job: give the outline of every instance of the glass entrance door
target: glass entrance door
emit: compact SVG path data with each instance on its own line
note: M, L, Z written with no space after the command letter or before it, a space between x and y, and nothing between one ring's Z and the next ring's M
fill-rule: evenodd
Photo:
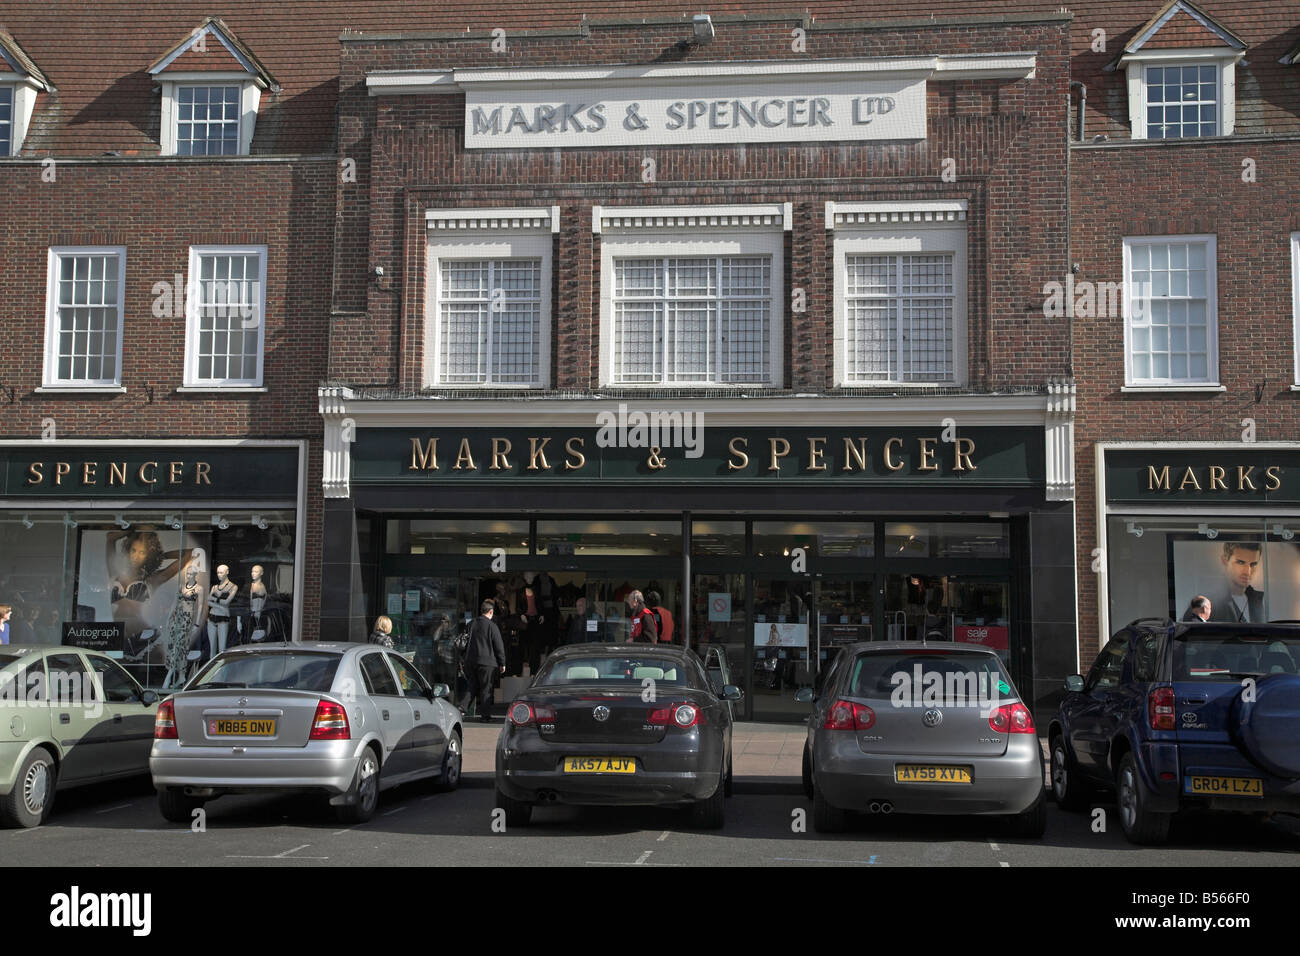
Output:
M968 575L913 574L887 574L885 590L885 638L892 640L920 640L924 639L975 643L994 648L1005 662L1010 659L1010 583L1008 578Z
M815 600L813 580L806 578L792 580L755 576L752 580L752 623L748 637L752 651L749 668L751 711L754 720L799 720L807 716L809 705L797 703L793 697L798 688L811 684L816 666Z

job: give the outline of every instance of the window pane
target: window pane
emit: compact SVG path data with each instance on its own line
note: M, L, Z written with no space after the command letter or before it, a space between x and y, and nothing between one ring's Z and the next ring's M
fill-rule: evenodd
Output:
M116 349L122 317L117 298L121 259L117 253L56 253L55 273L60 277L56 285L55 321L59 330L55 368L55 380L62 383L91 384L116 384Z
M850 382L903 381L943 382L955 380L953 348L954 304L953 255L848 256L846 260L846 377Z

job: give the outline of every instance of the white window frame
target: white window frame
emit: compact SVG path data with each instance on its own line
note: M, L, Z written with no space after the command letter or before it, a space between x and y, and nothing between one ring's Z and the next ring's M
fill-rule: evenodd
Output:
M833 230L834 294L834 383L837 388L963 388L969 380L968 228L966 220L967 204L964 200L948 201L827 203L827 228ZM953 255L953 380L932 382L901 380L855 381L848 378L848 281L847 258L852 255L943 255Z
M122 384L123 379L122 362L125 320L124 303L126 246L58 246L49 248L47 263L47 295L45 349L42 391L123 391ZM116 375L111 379L79 380L58 378L58 343L59 333L58 310L58 283L59 263L63 258L81 255L99 255L114 254L118 261L117 300L118 320L116 357L115 361Z
M1293 325L1293 340L1295 383L1292 389L1300 389L1300 230L1291 234L1290 239L1292 271Z
M1136 236L1123 238L1123 280L1122 291L1124 365L1125 389L1163 391L1197 391L1220 390L1217 329L1218 319L1217 296L1217 236L1210 234L1196 235ZM1133 288L1131 250L1136 245L1160 245L1172 242L1183 243L1205 242L1206 249L1207 281L1206 285L1207 377L1204 381L1190 379L1136 379L1133 374L1131 295Z
M1216 66L1218 107L1216 136L1231 136L1235 128L1235 64L1243 57L1243 52L1229 48L1190 48L1144 51L1124 56L1121 61L1126 67L1131 134L1132 139L1149 139L1147 123L1147 88L1145 73L1147 67L1189 67ZM1205 137L1182 137L1192 140Z
M429 229L426 252L426 274L423 386L428 389L481 390L547 389L551 382L551 363L554 235L559 231L559 206L530 209L427 209L426 218ZM498 260L503 259L540 259L540 306L537 367L538 379L532 383L497 382L471 383L447 383L440 381L443 373L440 360L441 328L438 305L441 292L442 261L447 260Z
M264 363L267 342L266 299L267 283L267 245L204 245L190 247L185 297L186 331L184 366L184 389L221 391L232 390L263 389ZM201 379L197 377L198 368L199 321L198 266L200 258L206 255L257 255L260 260L260 278L257 291L257 327L259 331L256 377L247 379Z
M39 90L33 79L17 73L0 71L0 88L11 90L13 99L11 137L10 147L7 153L0 152L3 156L16 156L20 154L30 126L30 122Z
M172 73L160 80L162 89L160 138L161 154L167 156L177 156L179 125L179 89L183 87L238 87L240 91L240 106L238 152L234 155L249 156L260 100L261 88L248 74L235 72ZM222 159L222 154L191 157L195 159Z
M785 232L790 230L791 214L790 203L783 206L593 207L593 231L601 234L600 311L600 358L599 381L602 387L644 391L664 389L711 389L782 388L784 383L784 327L787 296L784 271ZM619 382L614 380L615 312L615 260L634 258L750 257L765 256L770 258L769 375L766 382Z

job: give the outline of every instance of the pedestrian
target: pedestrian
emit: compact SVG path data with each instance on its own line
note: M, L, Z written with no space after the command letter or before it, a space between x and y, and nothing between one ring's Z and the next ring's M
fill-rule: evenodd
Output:
M1187 609L1182 617L1182 621L1187 622L1193 621L1200 622L1209 621L1212 611L1212 603L1205 595L1196 595L1191 600Z
M670 611L663 605L661 595L656 591L649 591L646 595L647 606L655 616L658 633L658 639L660 643L672 643L675 628L674 620Z
M656 643L658 639L658 631L656 617L646 606L644 597L639 590L633 590L626 596L626 604L629 610L630 625L628 643L638 642L649 643Z
M587 600L585 596L579 596L576 600L575 614L569 618L564 644L577 644L601 641L602 637L599 616L594 609L588 611Z
M500 630L494 621L495 605L492 600L486 600L481 603L480 614L471 625L465 664L466 676L469 682L468 695L461 709L466 711L470 699L478 698L478 719L483 722L490 722L495 678L506 671L505 650Z
M383 646L391 649L395 646L391 635L393 624L391 618L386 615L381 615L376 619L374 627L368 639L369 643Z
M12 614L12 607L7 604L0 604L0 645L6 645L10 643L10 628L9 621Z

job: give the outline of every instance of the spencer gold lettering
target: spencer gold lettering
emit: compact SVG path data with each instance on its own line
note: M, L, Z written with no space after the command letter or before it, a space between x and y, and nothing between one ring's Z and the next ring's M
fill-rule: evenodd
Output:
M69 473L71 469L70 464L65 462L56 462L56 485L61 484L61 479Z
M512 444L508 439L493 437L492 442L492 461L488 470L509 470L510 466L507 456L511 452Z
M568 439L565 446L566 451L570 457L565 462L565 470L578 470L584 467L586 460L585 456L579 449L585 446L585 440L577 436L573 436ZM574 447L576 442L577 447Z
M1148 490L1171 490L1169 470L1169 465L1164 466L1159 472L1156 471L1155 466L1149 465L1147 478L1148 484Z
M811 437L807 439L809 448L809 458L808 471L827 471L827 466L822 460L825 454L825 450L822 446L828 439L824 437Z
M1220 466L1210 466L1209 471L1209 488L1211 491L1220 490L1227 491L1228 487L1225 478L1226 473L1224 468Z
M934 438L919 438L920 462L918 466L918 471L937 471L939 466L933 463L934 451L933 446L936 441Z
M1266 485L1266 491L1275 491L1281 488L1280 471L1280 466L1273 465L1267 468L1265 472L1266 478L1268 482Z
M151 476L156 471L158 464L155 460L142 463L138 471L138 480L142 483L151 485L157 483L157 478ZM150 477L146 477L146 469L154 469Z
M731 455L739 461L730 459L727 464L728 470L739 470L748 466L749 462L749 457L743 449L747 447L747 439L738 436L733 438L729 441L728 448ZM741 447L737 447L738 442Z
M209 473L210 469L210 463L206 462L196 462L195 467L195 485L202 484L211 485L211 481Z
M779 459L788 456L790 452L790 445L789 441L783 438L775 437L777 438L769 438L770 452L768 471L780 471Z
M853 471L853 461L856 461L858 470L865 471L867 467L867 441L866 437L860 437L855 440L845 436L844 441L844 464L841 471Z
M884 462L887 468L892 471L896 471L901 470L904 466L902 462L896 462L893 457L893 450L895 446L901 447L903 443L903 439L896 437L892 437L886 441L883 453Z
M961 437L956 439L954 451L954 472L978 470L971 459L975 449L975 443L973 439Z
M83 462L82 475L82 485L92 485L97 483L97 471L98 463L94 462Z
M126 462L109 462L109 474L108 485L118 484L125 485L126 481Z
M1199 482L1196 477L1192 468L1188 467L1185 471L1185 474L1179 486L1180 491L1186 488L1189 483L1198 491L1202 490Z
M438 438L430 438L422 447L419 438L411 437L411 460L408 470L438 470L437 453Z
M1259 490L1250 476L1253 471L1255 466L1237 466L1237 490L1240 491L1248 489L1254 491Z
M44 481L43 466L43 462L32 462L29 466L29 476L25 484L32 485L40 484Z
M540 460L540 470L550 470L551 467L545 455L545 448L551 439L549 436L542 439L539 446L537 438L529 437L530 454L529 463L527 470L532 471L539 470L538 461Z
M462 438L460 444L456 461L453 470L476 470L476 466L470 448L468 438Z
M183 475L184 461L173 461L169 463L169 484L180 484L183 480Z

